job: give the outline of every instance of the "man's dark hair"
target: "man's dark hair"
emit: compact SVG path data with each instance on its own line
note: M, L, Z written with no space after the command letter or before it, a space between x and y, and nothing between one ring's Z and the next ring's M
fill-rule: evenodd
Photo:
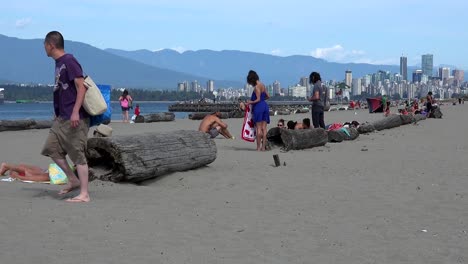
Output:
M314 84L318 81L320 80L321 82L321 78L319 73L317 72L312 72L309 77L309 83Z
M258 79L259 81L259 77L258 75L255 71L251 70L250 70L247 77L247 83L253 86L256 86Z
M431 91L427 93L429 94L427 95L431 95L432 97L432 92Z
M55 48L60 49L64 49L64 40L63 36L60 32L56 31L51 31L46 35L45 42L53 45Z
M303 121L303 126L307 126L305 127L310 128L310 119L308 118L304 118Z
M287 125L288 129L294 130L297 122L292 121L288 121Z

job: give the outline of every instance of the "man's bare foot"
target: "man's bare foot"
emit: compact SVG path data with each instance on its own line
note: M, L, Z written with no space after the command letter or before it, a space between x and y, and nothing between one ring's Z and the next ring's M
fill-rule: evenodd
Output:
M1 163L0 170L0 175L4 176L5 174L8 170L6 166L6 163Z
M80 182L78 180L75 182L71 182L67 183L66 187L61 190L60 190L58 194L61 195L66 194L80 187Z
M66 202L77 203L85 203L90 202L90 198L89 195L83 195L81 194L73 198L67 199Z

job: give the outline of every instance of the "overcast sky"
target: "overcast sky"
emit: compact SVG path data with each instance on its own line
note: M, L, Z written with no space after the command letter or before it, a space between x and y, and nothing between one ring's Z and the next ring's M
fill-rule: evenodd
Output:
M153 50L168 48L179 51L204 49L253 51L281 56L298 55L309 55L337 62L363 62L377 64L398 64L400 55L408 56L408 65L420 65L421 55L428 53L434 54L434 65L447 64L468 70L468 54L467 50L468 36L468 1L462 0L443 1L403 0L384 1L366 0L345 1L331 0L317 2L296 0L282 1L244 0L228 1L216 0L89 0L61 1L53 0L17 0L1 2L0 34L21 38L42 38L51 30L60 30L66 39L84 42L100 48L114 48L128 50L146 49Z

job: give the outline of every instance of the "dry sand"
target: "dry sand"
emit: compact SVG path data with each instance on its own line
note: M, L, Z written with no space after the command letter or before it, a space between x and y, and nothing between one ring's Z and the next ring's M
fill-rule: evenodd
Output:
M237 140L216 139L218 154L216 161L206 167L191 171L171 174L140 186L96 181L90 184L92 202L88 204L69 204L56 194L59 187L42 184L30 184L18 182L0 182L0 263L233 263L468 263L468 142L466 138L468 127L468 105L442 106L444 119L422 121L417 125L411 125L361 136L355 141L331 144L313 149L283 153L278 150L261 153L254 151L256 145L239 140L242 119L226 120ZM39 154L48 130L31 130L0 133L0 160L48 166L49 160ZM198 121L178 120L168 123L138 124L113 123L114 135L198 128ZM361 121L383 118L381 114L368 114L364 109L355 115L352 111L326 112L326 122ZM272 154L278 154L286 166L274 168ZM300 120L310 114L282 116L282 118ZM272 117L272 126L281 117Z

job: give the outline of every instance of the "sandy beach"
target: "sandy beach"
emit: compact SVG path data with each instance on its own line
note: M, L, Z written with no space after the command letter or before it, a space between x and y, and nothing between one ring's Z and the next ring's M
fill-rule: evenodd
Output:
M360 136L357 140L340 143L329 143L325 146L307 150L282 152L278 149L266 152L255 152L255 144L240 140L242 119L225 119L236 140L215 139L218 150L216 162L197 170L175 173L138 185L94 181L90 183L91 202L87 204L70 204L63 201L77 192L61 197L56 194L61 187L35 183L0 182L0 263L7 263L218 263L223 264L270 263L468 263L468 141L466 137L468 126L468 105L443 105L444 119L428 119L419 123ZM0 132L0 161L33 164L46 167L51 161L39 153L48 134L47 130ZM184 119L166 123L136 124L112 123L115 135L179 130L196 130L200 122ZM353 111L325 112L326 123L356 120L360 122L383 118L383 114L371 114L361 109L355 116ZM270 126L275 126L278 119L297 120L311 116L307 114L273 117ZM274 167L272 154L277 154L287 166Z

